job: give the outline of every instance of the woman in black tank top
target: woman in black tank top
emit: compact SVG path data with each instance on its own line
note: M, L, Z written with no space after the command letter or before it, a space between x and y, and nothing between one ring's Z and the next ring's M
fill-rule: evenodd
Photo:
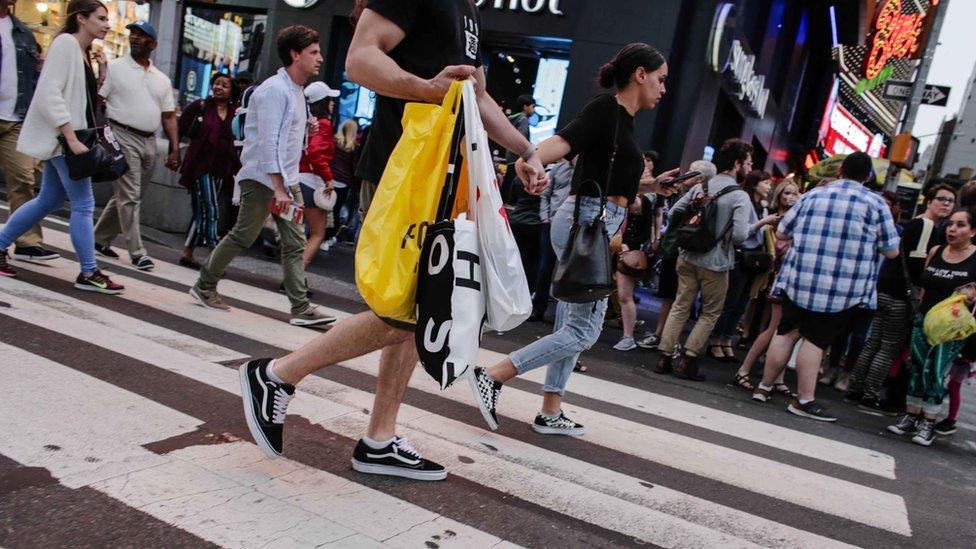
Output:
M976 300L976 291L972 286L959 288L976 282L976 245L971 241L976 235L976 212L971 209L954 212L947 223L946 237L948 244L934 248L929 257L921 277L922 299L911 337L910 360L911 376L906 403L906 414L895 424L888 427L889 431L900 435L904 434L913 435L912 441L928 447L935 439L934 423L947 393L945 378L954 360L961 354L971 361L976 355L976 341L972 336L961 341L952 341L933 346L929 344L923 329L923 318L935 305L954 294L958 290L967 296L967 304L970 308Z

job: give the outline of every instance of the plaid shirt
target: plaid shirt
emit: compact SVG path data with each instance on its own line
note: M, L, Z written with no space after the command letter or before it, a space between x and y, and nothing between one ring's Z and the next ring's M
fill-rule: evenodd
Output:
M854 181L840 180L806 193L779 223L778 231L793 238L794 242L774 285L774 294L785 293L798 307L815 312L836 312L856 307L876 308L876 287L882 252L897 249L899 239L890 211L882 198Z

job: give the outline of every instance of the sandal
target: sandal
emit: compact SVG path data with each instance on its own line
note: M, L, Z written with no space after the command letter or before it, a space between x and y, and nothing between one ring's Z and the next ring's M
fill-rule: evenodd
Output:
M749 375L743 375L737 372L736 372L733 377L731 382L728 384L731 386L741 388L751 392L755 390L755 386L751 381Z
M773 383L773 392L786 397L795 397L794 393L791 391L786 383Z

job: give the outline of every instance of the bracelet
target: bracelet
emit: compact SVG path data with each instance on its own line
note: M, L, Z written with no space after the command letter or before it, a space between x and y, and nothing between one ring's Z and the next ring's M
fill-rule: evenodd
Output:
M536 150L535 145L530 142L528 147L526 149L520 156L523 161L527 161L535 154Z

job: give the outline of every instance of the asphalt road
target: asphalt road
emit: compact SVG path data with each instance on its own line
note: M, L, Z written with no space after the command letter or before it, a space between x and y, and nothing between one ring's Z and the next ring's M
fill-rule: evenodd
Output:
M643 545L687 547L739 546L824 547L846 544L869 547L972 547L976 534L976 453L966 444L976 439L973 412L976 395L968 385L961 430L926 449L884 432L890 420L858 412L830 388L817 394L841 420L825 425L786 414L784 399L760 406L726 383L732 366L705 361L706 383L694 383L648 373L658 353L612 351L620 331L609 329L583 359L590 371L571 380L564 410L589 428L579 439L543 437L528 428L538 404L543 371L515 381L501 393L501 429L488 433L464 383L442 392L418 368L400 414L401 431L424 453L449 467L449 480L431 484L358 475L349 468L350 453L368 418L377 359L375 355L328 368L303 384L288 414L285 460L266 461L251 443L241 412L235 366L248 356L278 356L314 337L316 332L287 325L287 300L275 291L281 270L256 250L237 261L220 288L235 310L222 314L196 307L186 294L194 274L174 265L178 252L162 245L149 246L160 267L148 274L108 261L102 265L128 287L121 297L76 292L69 283L77 271L63 225L48 223L47 244L64 252L65 259L45 264L14 263L21 269L18 279L0 279L0 348L7 356L0 369L10 388L0 405L0 546L12 547L391 546L415 547L558 546L577 547ZM365 310L352 285L352 249L341 247L317 257L308 276L316 301L341 316ZM483 359L488 362L546 334L551 326L535 322L504 335L486 334Z

